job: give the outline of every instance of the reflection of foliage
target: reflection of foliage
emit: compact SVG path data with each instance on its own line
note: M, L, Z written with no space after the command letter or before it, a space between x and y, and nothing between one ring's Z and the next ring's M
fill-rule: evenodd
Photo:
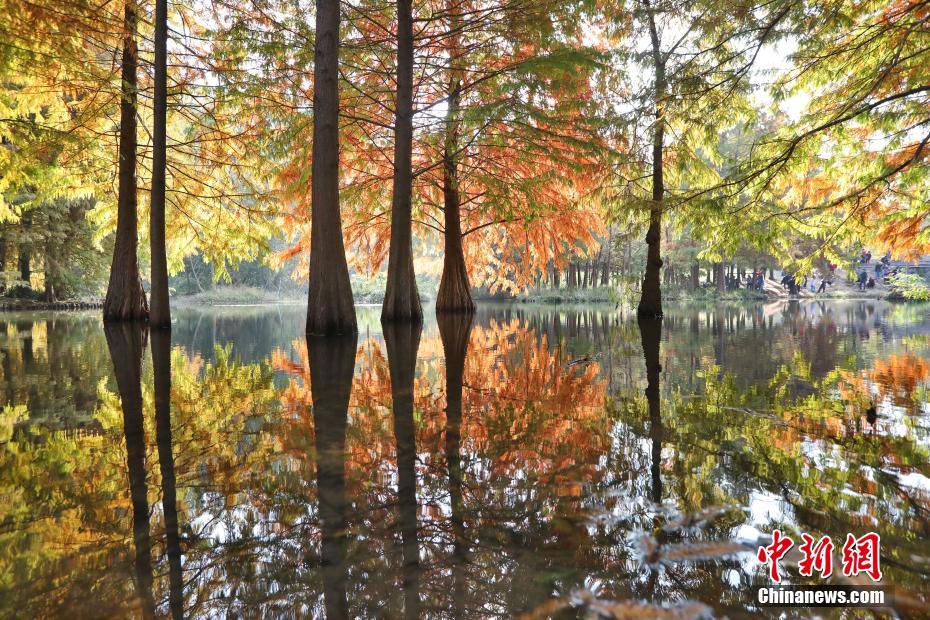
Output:
M398 436L387 348L376 330L358 343L341 465L345 475L345 575L350 615L401 615L414 594L423 610L444 610L451 617L517 615L552 597L581 614L596 601L607 609L649 613L670 609L671 601L701 600L721 615L745 616L747 588L765 582L766 574L739 552L774 527L841 537L873 529L882 534L887 580L899 592L925 590L924 536L930 534L930 497L920 488L930 474L925 392L930 381L927 340L912 328L906 339L876 338L877 330L914 325L914 315L838 304L830 313L787 307L770 316L720 308L667 317L661 342L660 421L649 415L642 345L636 324L584 309L497 311L479 316L470 332L462 386L449 385L447 351L433 323L423 328L413 385L412 434ZM273 352L266 339L244 348L262 363L241 364L227 347L191 355L176 347L172 355L172 427L187 609L193 616L275 614L287 609L320 616L325 606L316 431L306 340L300 339ZM95 377L76 391L99 389L94 414L65 432L47 424L48 390L36 382L23 392L40 410L4 409L0 430L11 437L0 449L0 597L21 615L59 615L93 608L114 616L136 615L131 518L120 402L104 377ZM164 612L168 586L159 456L156 451L151 371L146 373L143 388L155 600ZM16 328L9 364L21 364L29 331L34 369L80 367L101 352L90 344L83 351L44 341L44 329L22 321ZM399 497L400 472L415 472L416 510ZM410 568L401 540L414 520L419 566ZM460 417L446 409L458 386L463 394ZM399 463L399 444L416 458ZM46 362L46 347L57 347L58 357ZM183 342L204 341L179 329ZM874 401L879 415L870 419L865 409ZM593 590L581 603L571 595Z
M0 598L19 614L34 617L83 613L92 608L95 614L119 616L136 613L132 593L132 527L119 396L100 385L100 404L94 414L96 433L52 431L33 426L28 433L17 432L0 452L0 524L4 525L0 540ZM236 491L248 480L260 454L273 445L265 431L274 397L270 369L260 365L244 365L229 359L227 350L217 350L217 362L208 365L198 356L188 358L176 349L172 355L172 403L174 444L180 484L190 490L180 497L188 512L182 523L192 529L194 517L205 518L207 506ZM150 491L160 485L154 445L154 407L150 377L143 380L147 465ZM70 575L68 587L45 591L61 575ZM199 564L201 554L193 547L187 558L191 569ZM207 535L206 529L187 531L192 541ZM159 520L152 523L156 532L165 526Z

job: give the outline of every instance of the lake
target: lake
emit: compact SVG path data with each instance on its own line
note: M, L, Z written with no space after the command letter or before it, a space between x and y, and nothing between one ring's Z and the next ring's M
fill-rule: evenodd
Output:
M867 301L736 306L669 306L665 320L644 324L613 306L482 305L473 319L435 319L431 308L423 328L381 328L378 308L359 307L359 337L305 338L302 306L177 308L171 336L118 325L104 329L98 313L0 313L0 614L4 617L513 617L594 617L807 616L808 611L757 608L751 588L772 583L756 553L777 528L800 544L800 533L831 537L838 549L849 534L880 533L882 584L893 586L898 614L927 614L930 572L930 307ZM825 583L799 574L796 556L781 560L783 583Z

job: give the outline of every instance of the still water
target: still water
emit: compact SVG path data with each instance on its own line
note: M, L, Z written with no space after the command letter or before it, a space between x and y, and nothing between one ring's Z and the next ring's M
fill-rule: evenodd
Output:
M473 320L428 318L422 329L380 327L377 308L359 308L358 338L306 339L303 307L177 309L171 336L120 326L104 329L97 313L2 313L0 323L0 614L4 617L526 617L808 616L808 610L760 610L752 600L751 587L771 582L755 553L777 527L799 541L802 531L842 542L848 533L880 532L883 584L894 585L898 615L926 615L930 578L930 324L927 307L869 302L793 303L754 306L672 307L663 323L643 326L612 307L482 306ZM797 557L781 563L788 583L820 583L797 575Z

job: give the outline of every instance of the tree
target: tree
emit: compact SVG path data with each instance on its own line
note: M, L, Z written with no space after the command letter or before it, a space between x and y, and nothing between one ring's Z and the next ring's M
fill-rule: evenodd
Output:
M649 209L649 225L646 236L646 242L648 247L646 265L637 313L641 317L660 317L663 313L661 297L660 271L663 263L661 256L661 232L664 192L665 194L663 160L664 151L666 80L666 60L661 47L654 11L649 0L642 0L647 19L654 73L653 95L655 110L652 150L652 202Z
M155 47L153 119L153 159L150 214L151 282L151 307L149 322L153 327L170 329L171 324L168 285L168 271L165 235L166 157L167 129L167 43L168 35L167 12L167 0L155 0L155 22L154 43Z
M135 0L126 0L124 9L122 63L122 95L120 103L118 186L118 213L113 258L103 311L105 320L138 320L147 318L149 310L138 266L138 228L136 167L137 133L137 81L138 47L135 39L138 18Z
M314 65L312 172L312 210L308 315L306 329L308 334L328 334L355 333L357 329L352 293L345 253L339 202L339 73L340 3L336 0L316 0L316 35Z
M771 88L777 104L792 96L804 101L804 111L792 121L776 126L755 142L751 157L745 159L729 190L749 196L737 215L766 221L780 234L788 234L800 221L807 236L821 241L813 249L814 258L832 245L858 245L865 241L910 258L930 252L927 216L928 187L925 163L930 155L930 132L927 128L930 56L926 43L926 5L921 2L830 2L811 0L803 2L790 14L793 33L798 34L791 68Z
M776 39L778 26L786 20L793 2L779 0L762 5L746 4L732 5L711 0L685 3L662 0L634 0L622 4L611 14L619 30L618 58L625 68L617 72L622 86L607 84L609 97L630 110L622 124L631 152L628 166L623 167L621 184L645 206L648 216L646 265L637 313L643 317L662 316L661 285L663 217L673 209L700 208L707 203L707 193L720 189L723 180L714 165L721 159L716 148L720 126L729 127L754 113L748 97L751 70L761 48ZM637 24L648 33L648 45L642 46L628 31ZM638 180L651 177L649 199ZM646 73L652 78L643 83L640 76Z
M423 316L415 278L412 242L412 186L413 100L414 42L411 0L397 0L397 42L395 120L394 127L394 164L391 215L391 231L387 283L382 313L382 320L418 320Z

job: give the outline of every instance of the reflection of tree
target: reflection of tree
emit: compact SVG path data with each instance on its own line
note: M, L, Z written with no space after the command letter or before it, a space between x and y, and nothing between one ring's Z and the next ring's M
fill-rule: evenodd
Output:
M166 549L169 566L169 607L173 618L180 619L184 616L183 589L183 579L177 505L175 466L172 445L171 414L171 331L156 329L151 334L154 383L154 397L156 436L161 477L162 501L166 534Z
M418 508L416 486L416 459L417 451L414 421L414 378L417 354L422 326L417 322L384 324L384 336L390 373L392 406L397 455L398 495L403 564L403 584L405 596L405 618L419 618L419 548L417 538L417 516Z
M0 455L0 599L23 616L142 616L136 585L151 575L151 599L159 615L181 609L192 616L245 615L392 616L434 612L452 617L512 616L551 596L596 584L599 599L664 601L697 598L712 603L721 615L746 616L745 590L760 579L752 564L722 556L705 544L778 526L833 535L875 529L882 534L888 579L903 589L924 590L927 565L919 559L930 531L930 500L917 484L930 475L923 402L925 344L861 340L834 315L818 317L797 308L776 321L734 309L668 313L660 330L603 317L588 309L542 312L522 307L468 321L448 316L420 331L400 329L333 346L304 341L272 357L274 368L291 376L286 386L267 363L243 364L222 347L206 358L175 348L152 333L152 369L113 360L118 373L135 372L136 395L114 394L101 384L91 433L14 428ZM885 398L876 426L867 425L853 399ZM132 537L135 517L147 519L149 570L136 570L146 543ZM835 369L818 375L815 344L834 348ZM32 368L46 360L42 334L33 327ZM711 523L690 516L723 505ZM96 358L75 354L75 368ZM133 461L127 496L127 451Z
M346 428L355 359L356 339L355 334L346 336L307 337L307 349L309 353L309 370L313 388L313 417L315 432L316 462L320 525L322 531L321 548L322 572L326 617L338 620L350 618L347 597L345 463Z
M641 334L642 344L646 367L647 383L645 394L648 403L649 433L651 444L651 457L652 501L659 504L662 500L661 461L663 430L660 403L660 377L661 373L660 350L662 327L662 319L640 317L638 321Z
M467 543L465 539L462 460L460 455L461 439L463 378L472 320L471 314L444 315L438 316L438 325L444 353L446 406L445 453L447 463L452 545L451 557L453 616L462 618L467 590L463 573L466 560Z
M150 528L145 465L145 434L143 420L143 402L141 384L141 375L145 333L143 323L106 323L105 331L122 406L124 435L126 444L127 463L133 519L133 539L135 550L136 593L141 603L143 618L154 618L155 606L152 590L153 584L151 556Z

